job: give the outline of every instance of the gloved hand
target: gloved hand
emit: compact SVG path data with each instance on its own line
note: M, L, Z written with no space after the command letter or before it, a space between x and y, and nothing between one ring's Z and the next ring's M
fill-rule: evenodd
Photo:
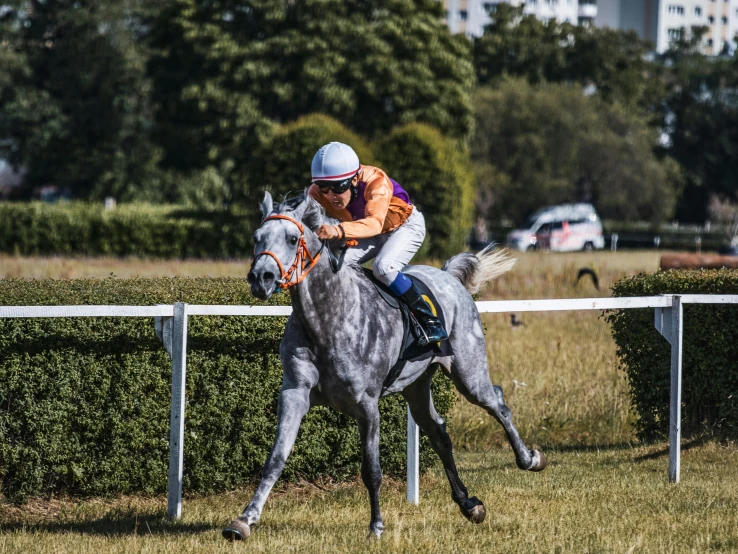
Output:
M329 240L339 238L340 234L336 226L332 225L323 224L316 232L317 236L322 240Z

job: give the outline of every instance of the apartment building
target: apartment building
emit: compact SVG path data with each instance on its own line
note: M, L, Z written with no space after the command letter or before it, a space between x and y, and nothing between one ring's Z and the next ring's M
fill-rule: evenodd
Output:
M575 24L595 24L598 9L597 0L444 0L444 6L447 12L447 23L452 32L465 34L470 37L482 35L484 27L490 22L488 15L490 11L495 9L498 3L505 2L518 6L523 4L525 13L531 14L543 20L555 19L562 22L569 22Z
M704 37L703 50L705 54L714 55L727 51L732 53L735 49L735 36L738 31L738 0L601 0L595 24L607 27L634 30L643 38L650 40L655 46L657 52L663 52L668 49L670 43L697 26L707 27L707 32Z
M489 23L488 15L501 1L516 5L524 5L524 11L543 20L554 19L558 21L636 31L641 37L650 41L655 45L657 52L664 52L672 41L677 39L684 33L689 33L694 26L706 26L708 30L704 38L703 49L705 54L716 55L726 51L733 53L736 49L735 37L738 32L738 0L443 0L447 13L447 22L452 32L463 33L470 37L482 35L484 27Z

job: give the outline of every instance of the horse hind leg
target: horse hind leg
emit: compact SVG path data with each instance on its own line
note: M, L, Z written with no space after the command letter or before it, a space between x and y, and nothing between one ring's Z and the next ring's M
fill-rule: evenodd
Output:
M433 371L431 369L401 392L408 403L413 418L430 439L432 447L442 461L451 489L452 498L457 504L465 517L474 523L482 523L486 515L486 510L483 503L477 497L469 497L467 489L459 477L452 451L452 443L446 431L445 422L436 411L433 403L430 386Z
M537 472L544 470L548 463L544 454L538 450L530 450L526 447L513 423L511 409L504 403L504 396L502 388L491 383L487 369L486 358L481 363L473 364L454 363L450 372L450 377L461 394L472 403L483 408L503 426L508 440L515 453L517 465L520 469Z

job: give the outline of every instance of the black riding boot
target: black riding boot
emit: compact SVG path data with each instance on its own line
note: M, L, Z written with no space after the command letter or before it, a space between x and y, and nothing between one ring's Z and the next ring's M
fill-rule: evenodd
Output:
M399 296L399 297L409 308L418 321L426 337L419 337L418 341L421 346L448 339L448 335L439 319L434 314L431 307L421 295L414 283L407 291Z

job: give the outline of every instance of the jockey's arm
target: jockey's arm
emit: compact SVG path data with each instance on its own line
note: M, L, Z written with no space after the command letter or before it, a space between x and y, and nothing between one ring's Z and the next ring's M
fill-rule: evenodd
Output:
M341 223L346 238L368 238L381 234L392 196L392 185L386 177L377 175L368 181L364 192L364 196L366 200L365 217L354 221L345 221ZM316 186L311 186L308 194L320 202L327 209L326 203ZM338 230L338 237L342 238L340 230Z

